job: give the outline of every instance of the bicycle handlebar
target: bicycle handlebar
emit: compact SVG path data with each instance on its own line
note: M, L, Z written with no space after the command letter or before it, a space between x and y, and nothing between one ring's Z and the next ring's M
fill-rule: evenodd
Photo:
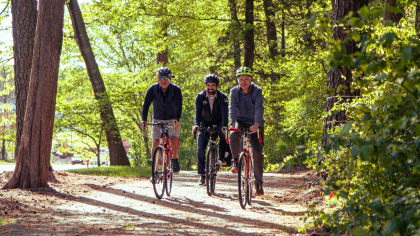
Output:
M229 132L236 132L241 131L251 133L255 133L253 132L248 128L243 128L241 129L228 129L227 136L226 141L227 139L227 144L229 144ZM262 144L261 134L262 133L257 131L260 144L261 142Z

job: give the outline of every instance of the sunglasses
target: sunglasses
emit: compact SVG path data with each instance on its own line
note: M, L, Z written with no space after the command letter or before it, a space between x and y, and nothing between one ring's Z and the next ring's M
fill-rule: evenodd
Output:
M159 77L159 80L167 80L171 78L168 77Z

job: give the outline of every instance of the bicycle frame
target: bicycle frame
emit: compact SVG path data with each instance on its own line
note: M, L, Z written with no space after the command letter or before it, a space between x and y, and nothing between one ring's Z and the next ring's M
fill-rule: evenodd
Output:
M169 125L165 125L166 127L161 123L148 123L148 125L160 125L160 130L159 145L156 147L161 147L164 151L164 167L166 170L167 166L167 162L168 152L171 159L172 157L172 150L169 141L169 136L167 128L169 127ZM170 173L166 172L167 174L165 177L167 178Z

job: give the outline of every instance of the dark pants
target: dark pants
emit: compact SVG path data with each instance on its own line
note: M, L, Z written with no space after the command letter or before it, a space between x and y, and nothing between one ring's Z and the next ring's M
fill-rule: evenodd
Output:
M255 184L258 185L262 185L263 183L263 170L264 160L263 151L263 147L259 142L258 133L254 133L250 135L250 141L253 153L254 163L254 168ZM240 132L232 132L229 137L230 141L230 145L233 157L234 157L235 161L238 161L242 146L241 139L243 132L238 131Z
M204 131L200 131L198 135L197 148L197 164L198 174L203 175L205 174L206 149L210 138L210 134ZM217 130L218 128L219 144L219 157L222 161L224 159L226 147L226 139L224 134L221 130L222 128L221 124L216 124L218 125ZM202 125L200 125L200 129L205 129L206 127Z

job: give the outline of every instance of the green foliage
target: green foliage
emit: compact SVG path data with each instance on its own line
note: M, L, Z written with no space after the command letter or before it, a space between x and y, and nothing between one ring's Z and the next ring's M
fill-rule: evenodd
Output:
M334 234L338 235L342 230L355 235L411 235L420 233L420 205L419 179L420 153L419 121L420 101L420 42L415 34L414 27L401 21L399 27L383 27L380 18L382 10L364 7L359 12L362 18L347 17L340 22L353 32L342 42L335 42L331 50L329 61L330 66L335 69L346 67L353 69L355 88L361 89L363 96L350 104L343 105L338 109L346 109L354 123L347 123L340 129L327 134L327 142L319 156L312 158L325 158L319 168L327 168L329 175L327 183L335 193L334 197L342 201L339 209L333 213L328 213L312 211L312 216L320 214L310 225L322 226L334 229ZM348 40L355 40L360 44L361 51L347 56L343 50ZM329 22L324 18L321 22Z
M68 170L68 173L69 172L86 175L110 176L113 177L147 177L151 176L151 168L149 167L117 166L111 166L109 167L100 167L92 168L78 169Z

